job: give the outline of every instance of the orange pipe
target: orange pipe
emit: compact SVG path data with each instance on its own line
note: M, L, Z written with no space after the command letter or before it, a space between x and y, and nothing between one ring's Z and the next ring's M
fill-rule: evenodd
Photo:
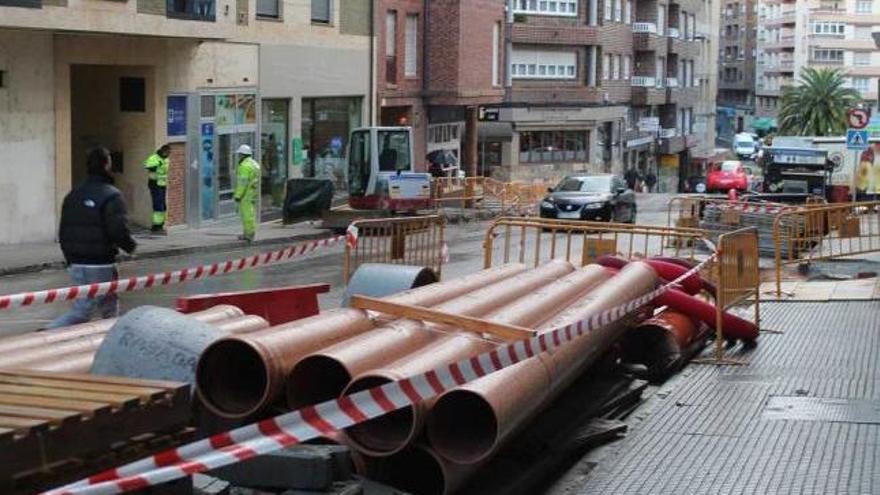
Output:
M547 353L543 353L443 394L436 402L429 415L426 430L427 438L438 454L453 462L468 464L486 460L505 441L578 376L588 366L604 353L623 333L628 326L623 320L591 332ZM541 325L539 331L547 331L584 319L645 294L655 288L658 278L653 269L645 263L634 262L621 269L618 274L588 292L558 314Z
M217 329L225 333L234 334L239 334L248 333L264 329L269 327L268 321L261 317L256 315L246 315L212 323Z
M363 373L353 379L344 392L348 394L418 374L452 362L490 350L498 345L495 341L482 339L478 336L458 331L440 336L426 346L387 365ZM401 450L413 441L421 430L428 404L424 403L398 410L389 414L349 428L346 432L355 447L369 455L389 455ZM506 282L504 288L487 288L489 293L507 292L518 295L519 300L533 301L532 306L537 309L546 304L547 300L536 300L532 293L544 287L552 286L559 278L571 273L574 269L570 263L559 260L555 260ZM512 297L504 301L497 302L493 311L486 316L486 320L519 324L505 314L502 304L511 302ZM541 314L536 311L528 312L521 306L517 306L518 310L515 314L526 322L538 320ZM579 279L590 281L598 274L604 274L604 269L589 270L588 276ZM477 300L489 300L474 292L471 297ZM575 291L571 285L566 285L571 291Z
M211 344L201 355L196 369L196 389L206 408L218 416L230 419L246 418L261 411L277 401L283 389L284 383L293 366L304 356L315 351L372 329L375 325L366 311L354 309L339 309L248 334L225 337ZM414 304L435 304L473 290L486 284L506 278L520 270L522 266L506 265L475 273L469 276L416 288L388 298L393 301Z
M416 445L407 448L389 457L370 459L367 465L367 477L385 483L405 492L421 495L440 495L452 493L461 488L469 476L475 473L480 466L479 464L456 464L440 456L430 447L422 445Z
M287 380L286 392L287 406L293 409L321 402L339 396L352 378L414 352L437 339L440 335L436 331L445 328L437 325L428 325L429 332L423 322L406 319L399 319L306 356L294 366ZM528 271L525 265L515 265L516 271L505 272L514 276L487 283L479 288L432 307L437 310L461 315L479 317L499 306L526 294L538 284L544 283L542 272ZM405 301L409 298L396 298L397 302Z
M47 371L62 373L71 373L88 374L91 370L95 355L95 349L90 351L61 355L28 363L26 370Z

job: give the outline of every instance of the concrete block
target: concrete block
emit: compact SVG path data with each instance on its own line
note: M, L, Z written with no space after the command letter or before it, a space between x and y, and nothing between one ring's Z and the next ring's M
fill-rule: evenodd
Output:
M325 491L320 492L321 495L365 495L363 487L361 483L357 481L348 481L346 482L336 482ZM320 495L311 490L287 490L289 491L282 492L281 495Z
M193 489L195 495L229 495L231 491L231 485L229 482L216 478L202 474L193 474Z
M235 486L281 490L288 489L311 490L327 490L336 481L351 478L351 461L347 447L336 445L299 445L293 447L214 470L207 474L229 482Z

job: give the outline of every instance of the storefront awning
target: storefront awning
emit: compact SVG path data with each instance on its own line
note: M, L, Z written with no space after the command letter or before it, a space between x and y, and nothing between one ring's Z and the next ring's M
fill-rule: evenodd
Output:
M478 127L478 135L480 140L507 141L511 141L513 134L513 127L511 122L481 122Z

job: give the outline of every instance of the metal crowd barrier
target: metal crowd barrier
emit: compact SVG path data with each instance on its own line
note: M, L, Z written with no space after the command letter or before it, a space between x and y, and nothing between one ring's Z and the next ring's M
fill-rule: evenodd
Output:
M776 287L777 297L782 295L781 285L782 273L784 265L809 263L815 261L847 257L856 255L880 252L880 201L863 202L822 205L814 205L799 210L785 211L777 215L774 222L773 233L775 256Z
M463 209L489 210L496 211L500 214L533 214L537 204L546 194L548 183L503 182L484 177L470 177L466 178L434 178L432 196L435 209L440 210L451 207Z
M506 263L512 262L531 263L536 266L551 259L563 259L575 264L586 265L602 255L618 255L629 259L653 256L671 256L695 259L706 235L705 231L699 229L547 219L506 217L495 220L488 230L484 242L484 267L488 268L497 262Z
M343 268L344 283L348 283L350 277L362 263L386 263L422 266L431 268L440 278L444 259L445 229L445 219L437 214L427 216L359 220L352 223L358 232L358 240L355 246L346 245Z

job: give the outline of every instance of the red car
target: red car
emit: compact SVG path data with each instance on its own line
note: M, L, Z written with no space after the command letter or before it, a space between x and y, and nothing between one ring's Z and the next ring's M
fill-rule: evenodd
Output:
M748 178L741 161L727 160L713 166L707 177L707 192L726 192L733 188L739 191L746 191L748 188Z

